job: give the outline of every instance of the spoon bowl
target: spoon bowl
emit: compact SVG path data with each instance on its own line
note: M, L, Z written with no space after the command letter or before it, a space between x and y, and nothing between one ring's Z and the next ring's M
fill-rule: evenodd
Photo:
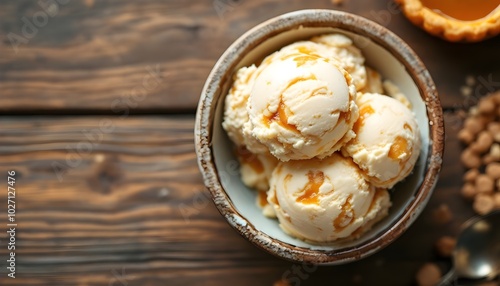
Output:
M456 277L475 279L491 279L497 276L500 272L500 211L496 211L482 217L476 217L466 222L462 231L457 240L457 244L452 256L454 265L451 271L443 277L441 285L446 285Z

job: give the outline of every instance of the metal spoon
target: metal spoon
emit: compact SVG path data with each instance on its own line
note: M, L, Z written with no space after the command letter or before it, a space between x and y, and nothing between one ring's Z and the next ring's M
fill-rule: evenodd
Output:
M458 238L456 246L452 256L454 264L452 268L442 279L439 285L450 285L458 277L474 279L491 279L497 276L500 272L500 211L495 211L485 216L473 218L465 223L464 228Z

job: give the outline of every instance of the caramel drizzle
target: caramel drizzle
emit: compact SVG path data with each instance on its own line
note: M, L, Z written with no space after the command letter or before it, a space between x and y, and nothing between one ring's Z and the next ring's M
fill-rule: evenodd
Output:
M359 134L359 132L362 126L364 126L365 122L365 119L375 112L371 105L367 104L363 106L362 106L359 111L359 116L358 120L354 123L353 130L356 134Z
M394 160L399 160L401 156L408 154L409 150L408 149L408 141L404 138L400 136L397 136L394 141L390 148L388 155L388 157Z
M284 104L283 99L282 93L280 96L280 100L277 111L269 116L264 117L264 123L268 128L272 122L277 122L281 126L287 129L295 132L300 133L296 125L288 123L289 114L293 114L289 108ZM296 78L289 83L286 87L285 91L293 85L299 82L309 80L317 80L316 75L310 75L309 77L303 78Z
M308 183L306 185L303 190L304 193L296 199L296 201L305 204L319 204L319 188L323 185L325 178L323 171L309 171L307 175L308 179Z
M256 155L249 151L244 147L240 147L237 151L237 155L240 160L240 164L245 164L251 167L256 173L260 174L264 172L264 167L262 163L258 158L257 155Z
M258 191L258 197L259 205L262 207L266 207L264 206L268 205L267 197L267 193L264 191Z

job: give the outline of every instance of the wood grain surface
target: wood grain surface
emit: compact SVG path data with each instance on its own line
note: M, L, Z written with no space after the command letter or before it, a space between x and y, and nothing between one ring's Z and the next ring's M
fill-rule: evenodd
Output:
M178 112L182 110L191 110L196 106L204 81L217 59L232 42L250 28L267 19L283 13L306 8L324 8L348 11L367 17L389 28L409 43L422 59L435 79L445 108L456 108L465 75L488 78L491 74L500 74L500 59L498 52L500 37L477 44L451 44L430 36L409 23L391 0L367 1L346 0L342 5L334 5L328 0L299 1L262 0L258 1L236 0L191 1L179 0L160 1L156 0L138 1L109 0L105 1L89 1L67 0L59 2L68 4L39 5L38 1L22 0L2 0L0 12L0 110L6 113L93 113L117 114L125 109L138 113L163 112ZM146 87L143 83L144 78L151 75L151 70L155 71L154 75L156 80ZM499 86L500 79L492 79Z
M423 263L434 260L444 272L450 267L450 261L435 254L433 244L439 236L457 234L461 224L473 214L469 203L458 195L463 171L458 158L461 147L455 136L462 122L459 113L489 91L500 88L500 37L476 44L451 44L432 37L410 24L389 0L346 0L339 6L328 0L299 1L255 0L158 1L94 0L5 0L0 3L0 189L5 190L7 170L16 170L17 234L17 279L6 278L6 191L0 192L0 285L270 285L284 278L294 285L415 285L414 275ZM392 30L410 44L426 64L437 85L445 111L446 149L442 174L433 196L423 214L407 232L392 245L365 260L342 266L320 267L288 263L258 249L241 237L228 225L207 196L197 167L193 141L194 111L205 79L217 59L232 42L251 27L277 14L305 8L323 8L349 11L376 21ZM444 204L453 212L452 221L445 223L437 223L436 210ZM462 95L467 75L473 82L467 98Z
M242 238L226 223L204 191L194 152L193 135L194 116L130 117L122 119L111 117L7 117L1 118L0 175L12 169L17 172L18 276L15 280L1 281L11 285L269 285L282 278L300 278L301 285L401 285L411 285L415 271L425 262L437 259L433 251L433 242L442 235L455 234L463 221L472 215L469 203L462 200L458 193L461 182L455 178L462 170L453 151L459 149L452 131L446 141L448 146L440 182L427 208L412 228L393 244L381 252L363 261L343 266L312 268L285 262L261 251ZM444 202L456 214L450 223L440 224L435 222L435 211ZM449 265L449 260L438 259L444 271ZM1 247L0 257L7 257L6 247ZM6 192L1 192L0 201L6 201ZM5 204L0 204L0 213L6 213ZM3 267L0 272L4 277L6 271Z

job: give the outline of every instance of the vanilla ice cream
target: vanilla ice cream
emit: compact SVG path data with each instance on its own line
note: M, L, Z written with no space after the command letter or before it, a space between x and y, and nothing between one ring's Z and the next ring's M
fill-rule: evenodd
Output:
M365 180L361 170L354 164L350 158L345 158L337 152L330 156L321 160L316 158L308 160L280 162L274 170L268 195L268 201L274 208L282 229L287 233L298 238L313 242L328 242L344 238L357 238L372 225L386 215L390 204L388 193L384 190L377 190Z
M244 128L244 124L249 121L248 111L246 107L251 90L255 81L255 77L258 73L258 68L254 65L250 65L252 66L240 68L235 75L233 84L225 99L224 119L222 125L230 139L239 147L243 147L254 153L268 153L267 147L261 144L256 138L251 135L250 130Z
M364 88L362 89L358 89L358 92L365 93L378 93L383 94L384 92L382 78L381 74L374 70L368 67L366 67L366 84Z
M251 133L258 141L267 146L272 154L282 161L305 159L316 157L323 158L340 149L343 144L355 136L351 129L358 116L358 110L355 103L356 91L349 75L345 70L326 59L312 54L293 53L286 57L274 60L256 77L247 107L250 120L248 124Z
M245 185L257 191L256 203L262 210L264 215L268 217L275 218L274 209L267 203L267 192L269 189L269 184L273 170L278 163L278 159L276 158L268 152L264 153L255 154L243 147L240 147L237 152L237 157L240 164L240 177Z
M344 35L336 33L312 37L311 42L317 43L326 47L329 52L329 54L323 56L332 59L336 59L340 62L340 66L346 70L351 76L354 84L358 90L362 89L366 85L367 73L364 65L365 59L361 52L354 44L350 38Z
M364 65L365 60L360 51L349 38L341 34L329 34L315 37L308 41L299 41L284 47L280 50L266 57L258 67L253 65L239 69L235 75L233 85L228 94L225 100L225 106L223 126L231 140L238 146L243 146L254 153L266 153L269 146L264 146L253 134L253 127L249 120L247 103L251 91L254 85L256 77L266 70L273 63L281 62L292 57L305 61L315 58L323 58L325 62L330 62L334 65L340 67L346 76L350 76L352 85L358 90L364 88L367 83L367 72ZM341 143L345 143L353 134L349 133ZM309 156L301 156L305 158Z
M261 191L267 191L269 188L269 182L272 173L274 169L278 163L278 160L268 152L266 153L255 154L249 151L246 148L242 147L237 150L237 157L240 164L240 172L241 178L244 184L249 187Z
M384 90L387 95L392 97L399 101L408 108L411 110L412 106L410 102L404 94L400 91L399 87L389 80L385 80L383 83Z
M232 85L225 99L223 127L237 148L236 155L240 164L240 176L244 184L256 191L256 203L267 217L278 218L281 228L291 236L315 243L321 243L358 238L388 214L391 202L388 190L408 175L417 161L422 143L416 119L411 110L411 104L397 86L388 81L382 81L381 74L365 65L365 58L349 37L335 33L313 37L307 41L294 42L267 56L259 64L241 68L235 73Z
M352 157L354 162L365 172L368 179L375 187L390 188L403 179L410 173L416 162L420 152L421 140L417 123L412 111L399 101L391 97L378 94L365 93L357 99L360 115L354 127L354 131L357 135L356 138L346 144L342 151L344 155Z

